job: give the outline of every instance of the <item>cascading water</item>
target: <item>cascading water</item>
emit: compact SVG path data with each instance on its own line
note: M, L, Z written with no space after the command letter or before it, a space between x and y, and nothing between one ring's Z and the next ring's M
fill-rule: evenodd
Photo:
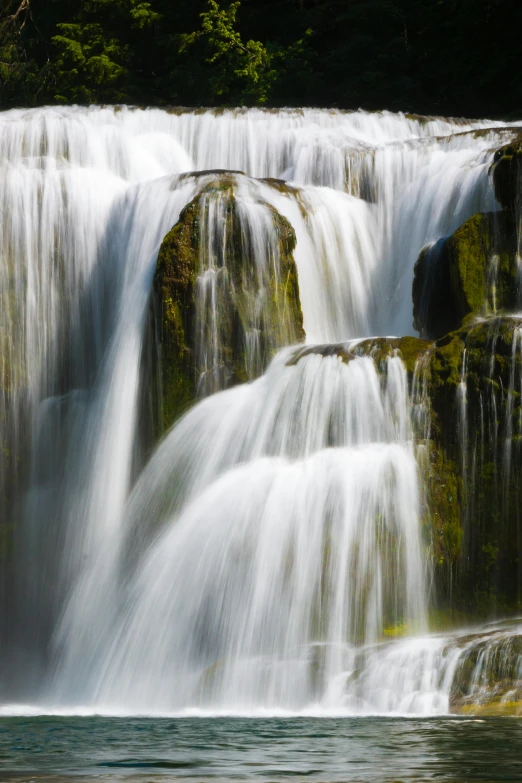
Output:
M138 711L214 703L245 707L280 705L296 709L324 693L334 674L339 675L348 643L374 642L382 635L384 623L408 622L412 630L425 627L424 578L418 519L417 474L410 433L404 368L399 359L392 358L383 390L371 359L352 360L347 366L335 357L309 356L288 367L288 351L278 356L266 375L257 382L214 397L192 411L166 439L136 485L129 507L130 563L140 563L107 656L106 634L91 637L92 655L83 644L81 659L61 661L59 683L70 669L70 687L77 689L77 665L88 675L90 660L101 654L86 692L96 691L101 702L118 706L131 702ZM208 447L209 427L213 430L211 451ZM141 564L139 552L150 551ZM153 529L143 529L147 516Z
M402 115L311 111L204 113L70 108L0 114L0 183L1 415L3 538L12 541L8 576L11 607L6 625L4 698L72 708L166 712L195 707L214 710L343 709L354 711L446 711L449 707L451 641L422 638L384 643L399 628L412 635L426 632L427 574L414 434L415 412L402 359L392 355L381 368L346 341L375 335L412 334L411 289L414 263L422 247L452 232L473 213L497 208L487 174L496 147L512 138L509 125L408 119ZM249 344L245 361L248 378L259 376L272 350L294 339L280 317L280 337L260 356L255 337L271 306L265 283L266 269L279 263L268 217L272 208L290 222L296 236L295 260L307 343L347 343L334 352L284 348L258 381L212 395L198 404L169 432L145 466L140 403L148 303L159 247L186 205L202 192L201 178L183 174L212 169L235 170L245 245L259 267L255 283L240 292ZM223 345L218 278L227 267L224 203L210 197L200 217L203 254L199 268L198 357L204 395L228 385L219 375Z
M234 331L240 331L242 338L242 370L247 380L253 380L262 373L268 363L268 358L277 348L296 342L299 336L293 325L285 291L287 274L281 256L281 237L275 228L273 208L268 198L273 196L270 188L245 176L225 173L221 176L214 174L196 177L198 190L196 205L199 247L195 299L195 361L197 372L197 396L202 397L228 387L232 380L226 357L234 340ZM233 310L238 313L238 323L234 323Z

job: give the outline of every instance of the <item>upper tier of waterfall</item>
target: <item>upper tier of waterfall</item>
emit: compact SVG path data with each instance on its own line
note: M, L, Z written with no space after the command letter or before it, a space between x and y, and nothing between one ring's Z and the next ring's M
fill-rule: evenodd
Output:
M133 711L170 711L193 707L234 710L327 708L374 711L444 711L450 707L450 655L467 646L430 637L381 647L386 635L426 633L432 545L426 532L423 485L416 446L419 400L413 400L406 365L394 351L383 359L357 351L356 341L372 336L413 335L412 283L415 263L422 248L451 234L476 213L499 210L489 171L496 149L512 140L516 130L510 124L409 117L401 114L304 110L170 111L121 107L69 107L0 113L0 507L12 550L8 577L10 612L4 623L7 698ZM183 346L196 360L199 403L154 445L152 377L157 352L150 301L159 250L168 232L178 231L189 204L198 245L197 267L183 269L185 292L194 290L193 344ZM301 324L281 294L296 269L306 344L342 344L342 348L298 353L287 345L301 336ZM231 390L228 363L232 340L241 345L238 379L251 381ZM178 310L171 321L180 333L188 318ZM228 216L234 198L233 243Z

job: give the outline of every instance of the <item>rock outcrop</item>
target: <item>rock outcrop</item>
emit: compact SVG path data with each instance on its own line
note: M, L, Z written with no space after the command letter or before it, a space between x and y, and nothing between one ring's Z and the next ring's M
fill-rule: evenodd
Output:
M511 628L508 624L506 628L492 628L458 639L458 646L464 648L459 656L452 683L450 695L450 708L453 713L493 716L522 716L522 636L519 628Z
M415 266L413 289L413 303L414 327L425 337L437 339L459 328L465 318L513 311L519 301L519 265L517 255L517 241L510 216L506 212L475 214L450 236L423 250Z
M166 236L160 248L154 282L154 301L159 345L162 410L159 427L160 433L169 427L197 397L255 378L262 373L275 351L283 345L301 341L304 337L297 273L294 259L295 235L290 223L265 200L253 181L239 173L211 172L200 175L201 186L197 196L183 210L177 223ZM245 195L256 202L256 209L244 209L242 200Z
M497 199L504 210L499 212L475 214L451 235L422 250L416 265L413 286L414 325L421 335L434 341L415 370L423 374L422 382L417 376L416 389L425 389L424 404L430 408L428 445L429 465L426 476L426 508L432 522L434 558L439 596L445 602L482 615L518 609L522 600L522 518L519 499L522 468L522 318L512 314L521 310L520 243L520 204L522 161L522 141L516 140L496 151L490 171Z
M521 204L522 166L522 134L512 142L496 151L491 171L497 200L506 212L512 215L519 211Z

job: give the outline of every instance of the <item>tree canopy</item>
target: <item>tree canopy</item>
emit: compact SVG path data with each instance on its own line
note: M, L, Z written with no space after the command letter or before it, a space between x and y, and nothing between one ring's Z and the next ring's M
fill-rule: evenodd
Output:
M67 103L125 103L145 105L224 106L329 106L343 108L391 109L432 114L479 116L517 116L522 110L522 84L518 64L522 7L518 0L293 0L74 0L5 0L0 22L0 108Z

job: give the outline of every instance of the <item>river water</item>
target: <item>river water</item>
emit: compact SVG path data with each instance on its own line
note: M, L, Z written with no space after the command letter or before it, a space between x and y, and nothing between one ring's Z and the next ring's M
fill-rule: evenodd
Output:
M40 716L0 718L0 780L45 781L49 783L100 781L131 781L138 783L168 781L297 781L403 782L446 781L465 783L472 781L518 781L522 779L522 722L507 718L468 719L443 717L426 719L384 718L240 718L236 717L163 719Z

